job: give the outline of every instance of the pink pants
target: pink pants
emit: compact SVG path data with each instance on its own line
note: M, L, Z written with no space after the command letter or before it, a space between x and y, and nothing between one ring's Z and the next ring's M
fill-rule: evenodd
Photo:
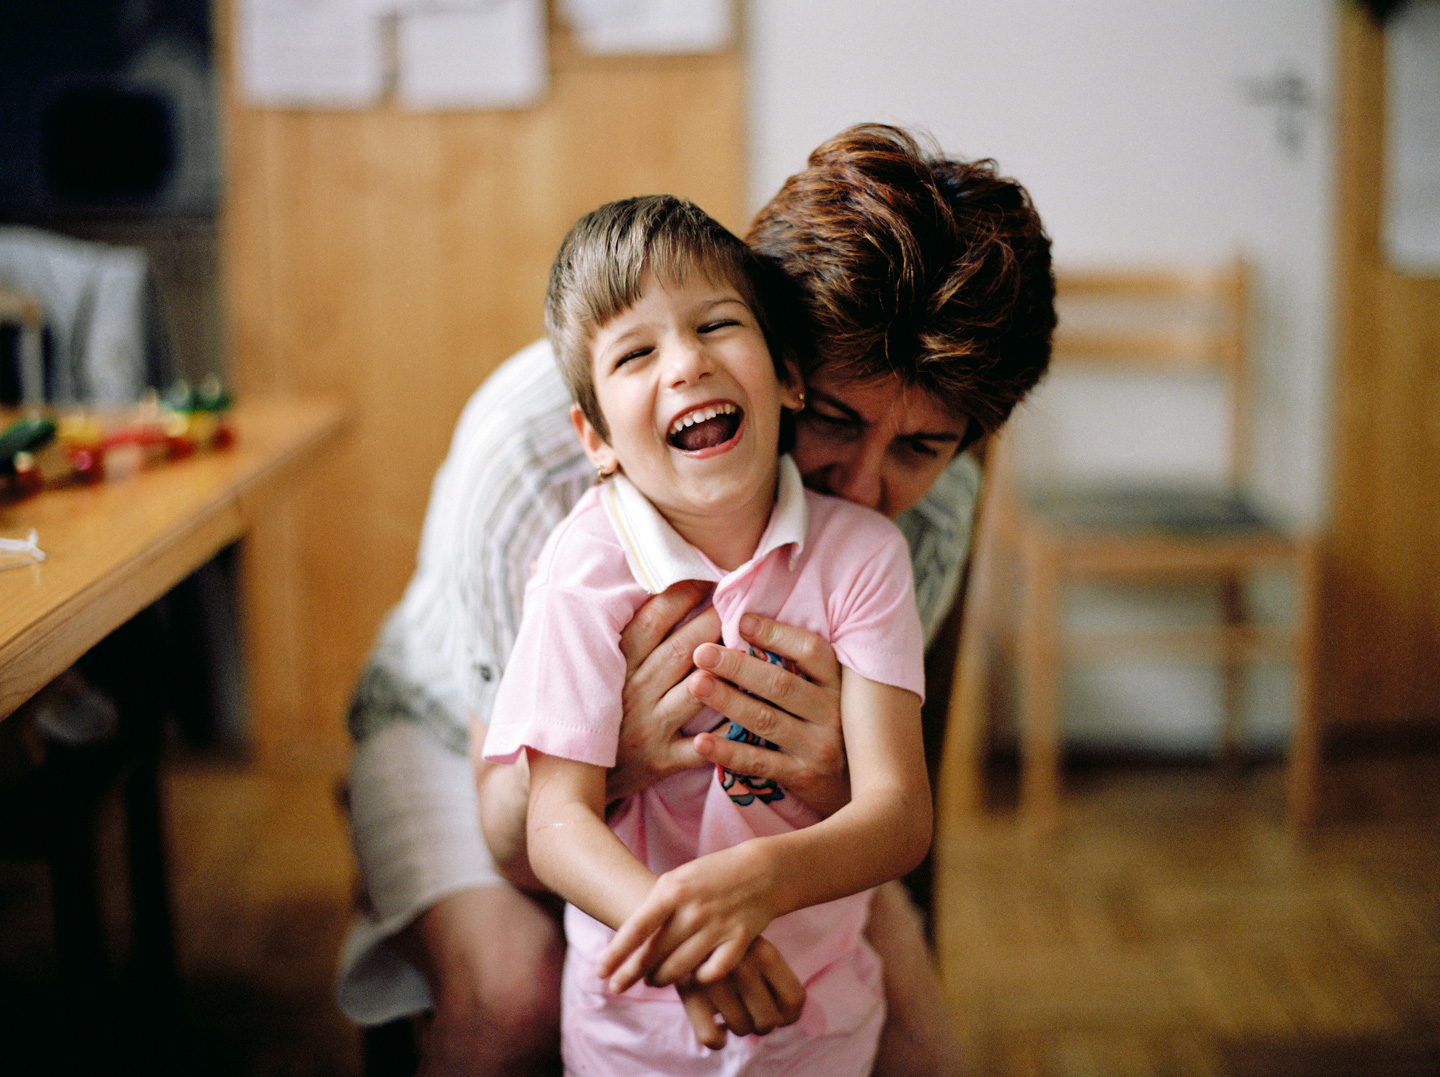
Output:
M650 988L620 996L605 995L593 978L593 960L567 954L562 995L562 1054L567 1077L633 1077L640 1074L717 1077L782 1077L869 1077L886 1013L879 957L863 941L851 956L819 972L807 984L807 1001L800 1021L764 1036L729 1037L725 1048L714 1052L698 1044L678 996L671 989L659 995Z

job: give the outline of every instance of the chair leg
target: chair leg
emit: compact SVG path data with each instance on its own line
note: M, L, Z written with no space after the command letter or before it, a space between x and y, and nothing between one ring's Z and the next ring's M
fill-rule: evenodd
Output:
M1293 675L1294 679L1295 713L1292 737L1287 763L1287 817L1291 827L1302 828L1314 823L1318 814L1319 781L1323 743L1323 719L1315 689L1317 677L1317 624L1321 566L1321 550L1317 540L1305 540L1297 560Z
M942 761L942 810L946 819L977 819L984 810L986 751L989 727L988 685L989 679L988 643L983 624L963 629L956 673L958 683L952 690L947 726L948 732L945 755Z
M1237 764L1242 753L1247 657L1240 631L1249 620L1242 578L1239 574L1231 573L1225 576L1220 585L1220 598L1225 632L1222 665L1224 708L1221 735L1218 750L1220 762L1229 765Z
M1020 813L1026 823L1040 829L1050 829L1058 820L1060 785L1060 692L1058 635L1060 575L1058 558L1047 536L1031 532L1021 550L1022 600L1018 659L1021 756Z
M945 724L946 734L940 772L939 804L945 819L977 819L983 812L985 797L985 771L990 728L990 652L998 604L995 597L999 539L987 514L977 516L976 533L966 587L963 594L956 657Z

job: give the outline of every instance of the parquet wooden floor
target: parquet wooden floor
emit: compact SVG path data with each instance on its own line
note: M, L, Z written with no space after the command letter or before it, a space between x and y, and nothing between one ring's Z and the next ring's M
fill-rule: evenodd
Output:
M1360 767L1336 788L1337 817L1302 841L1281 826L1280 774L1274 765L1227 773L1204 767L1092 767L1068 773L1061 827L1047 839L1027 837L1002 805L972 829L943 831L937 854L948 897L936 920L948 990L975 1077L1124 1077L1153 1074L1180 1077L1436 1077L1440 1063L1440 756L1403 765ZM332 1003L334 961L349 907L353 869L330 778L316 780L265 778L232 764L188 760L170 765L166 778L183 997L173 1028L181 1073L355 1077L361 1072L359 1038ZM51 1073L47 1044L91 1028L84 1015L56 1015L44 876L24 865L0 867L0 1073Z
M1203 767L1102 768L1068 775L1062 823L1050 836L1027 836L1004 809L970 829L944 832L937 853L944 897L935 925L948 990L976 1077L1147 1077L1154 1074L1212 1077L1440 1074L1440 767L1433 758L1348 763L1332 773L1329 821L1312 833L1297 838L1283 827L1280 774L1274 765L1240 772Z

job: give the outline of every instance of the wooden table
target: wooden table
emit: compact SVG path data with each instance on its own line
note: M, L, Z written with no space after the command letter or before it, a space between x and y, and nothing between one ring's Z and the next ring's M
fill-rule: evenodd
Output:
M33 528L47 560L37 564L0 571L0 720L7 716L95 644L243 534L277 497L283 494L343 424L339 402L306 398L244 401L232 413L236 439L231 447L157 465L116 481L51 490L16 503L0 503L0 537L22 538Z
M18 502L0 503L0 537L23 538L34 528L45 561L0 572L0 720L6 717L75 661L244 533L295 481L342 425L342 409L334 400L248 400L231 414L236 437L233 446L162 464L97 485L57 488ZM5 791L27 805L19 814L38 828L50 870L58 968L62 984L76 1013L115 1014L107 1032L84 1036L63 1047L88 1069L108 1063L118 1043L163 1045L175 1010L178 989L158 765L161 741L158 715L133 706L122 710L119 733L93 748L51 748L32 785ZM102 887L94 854L95 804L117 782L124 791L131 908L129 975L121 981L112 976L100 896Z

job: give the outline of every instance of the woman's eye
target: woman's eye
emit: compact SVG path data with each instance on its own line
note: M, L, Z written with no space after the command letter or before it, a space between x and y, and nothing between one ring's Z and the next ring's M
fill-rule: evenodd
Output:
M701 325L699 331L702 333L708 333L726 327L740 325L738 319L721 319Z
M832 415L812 407L798 413L797 419L819 429L826 435L835 437L856 435L859 431L858 425L851 419L845 416Z
M926 442L920 441L909 441L904 443L905 451L912 456L929 459L938 456L938 452L933 446Z

